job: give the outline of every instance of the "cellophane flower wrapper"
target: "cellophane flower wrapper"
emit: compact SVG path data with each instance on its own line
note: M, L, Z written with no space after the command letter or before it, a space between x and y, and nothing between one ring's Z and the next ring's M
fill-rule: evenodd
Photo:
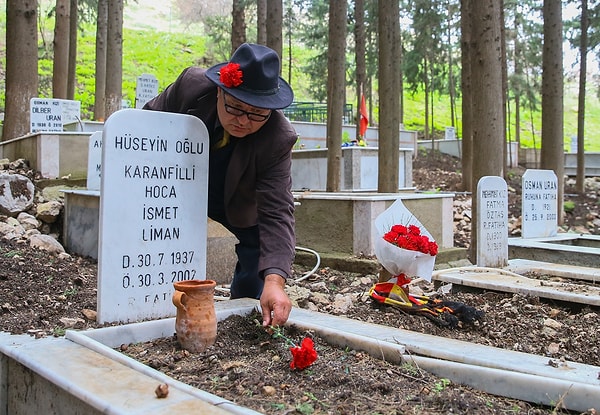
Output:
M374 222L375 234L376 234L374 247L376 256L381 265L391 274L395 276L399 275L403 273L412 278L419 277L431 282L435 262L435 256L417 251L409 250L401 248L387 241L383 238L393 225L399 224L405 226L414 225L420 228L421 234L426 236L432 241L434 241L433 237L405 206L399 198L393 204L376 218Z

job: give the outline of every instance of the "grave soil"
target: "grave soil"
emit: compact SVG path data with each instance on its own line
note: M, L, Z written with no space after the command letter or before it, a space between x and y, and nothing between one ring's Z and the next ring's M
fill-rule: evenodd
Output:
M558 400L552 407L542 407L526 402L495 396L436 377L410 365L396 365L373 358L364 353L332 347L315 333L300 332L293 327L286 328L285 334L296 343L306 336L314 337L318 360L304 371L290 370L291 355L284 340L273 338L249 318L235 317L220 323L216 344L201 354L191 355L181 349L173 336L150 343L121 346L123 352L173 377L263 413L274 414L567 414ZM290 290L295 286L310 289L310 297L299 300L299 306L369 322L440 336L440 348L444 347L445 337L546 356L550 365L566 360L595 365L600 365L600 312L597 308L583 307L546 301L533 297L492 292L456 290L444 295L445 299L462 302L484 312L486 316L472 324L462 324L455 328L443 327L421 315L412 315L392 307L374 303L366 294L378 277L323 268L301 282L288 281ZM0 330L16 334L26 333L36 337L63 336L66 328L83 329L101 327L93 320L92 311L96 309L97 261L75 256L61 259L19 243L0 240ZM458 160L450 158L439 161L431 160L422 168L416 162L415 183L422 189L459 190L460 177ZM309 268L296 266L294 279L304 275ZM427 293L435 292L433 285L422 283L418 286ZM346 310L338 306L344 299L353 301ZM585 201L597 210L597 199ZM510 203L510 213L521 202ZM585 222L567 224L567 226L585 226ZM517 188L520 176L509 187ZM583 412L594 415L600 408Z

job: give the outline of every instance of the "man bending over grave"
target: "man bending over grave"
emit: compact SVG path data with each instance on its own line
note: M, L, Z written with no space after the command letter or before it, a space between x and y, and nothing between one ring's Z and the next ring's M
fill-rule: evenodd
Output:
M193 115L202 120L208 129L210 138L208 216L223 225L236 236L239 242L236 246L237 262L231 285L231 298L247 297L260 299L264 326L277 326L287 322L291 308L291 302L284 290L286 278L291 277L291 268L295 253L294 202L291 190L291 152L298 135L280 110L293 102L293 90L280 76L280 62L276 51L264 46L255 44L243 44L234 53L229 62L221 63L206 69L192 67L185 69L174 83L145 105L145 109Z

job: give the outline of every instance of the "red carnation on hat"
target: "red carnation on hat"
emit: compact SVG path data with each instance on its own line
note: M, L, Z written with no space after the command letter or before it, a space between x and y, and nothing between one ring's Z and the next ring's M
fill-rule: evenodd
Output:
M221 68L219 72L220 80L224 86L230 88L240 86L243 82L243 74L240 69L240 64L231 62Z

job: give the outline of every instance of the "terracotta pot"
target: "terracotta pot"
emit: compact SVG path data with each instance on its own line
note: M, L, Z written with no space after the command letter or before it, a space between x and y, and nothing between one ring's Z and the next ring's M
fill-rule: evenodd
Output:
M217 322L214 304L214 290L217 282L211 280L188 280L174 283L175 292L172 300L177 309L176 320L176 331L177 339L183 348L193 353L198 353L204 351L215 342L217 331Z

